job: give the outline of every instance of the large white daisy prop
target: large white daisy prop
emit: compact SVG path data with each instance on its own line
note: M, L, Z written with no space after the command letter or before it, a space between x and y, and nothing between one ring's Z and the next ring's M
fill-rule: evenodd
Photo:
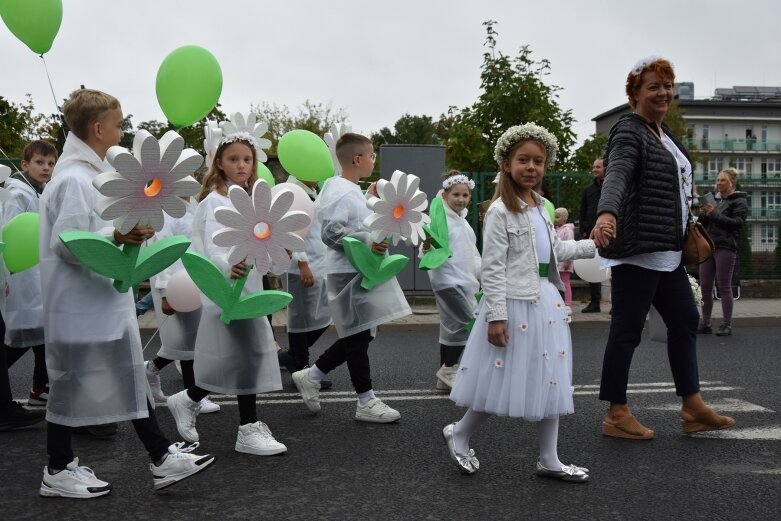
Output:
M346 123L340 124L342 125L332 124L330 131L324 134L323 138L330 151L334 166L336 175L341 175L342 169L341 165L336 154L336 143L342 135L352 132L352 129L350 125Z
M270 148L272 144L270 140L262 137L268 132L268 125L264 122L257 122L257 115L253 113L249 113L245 115L237 112L232 115L229 121L224 121L219 124L222 130L222 135L227 137L233 134L248 134L253 138L257 156L257 160L261 162L266 162L268 158L264 150Z
M159 141L146 130L139 130L135 135L132 154L123 147L116 146L109 149L106 158L117 171L101 173L93 181L93 185L105 198L96 203L95 210L104 220L114 220L115 227L123 234L127 234L137 224L148 225L158 232L162 229L164 220L163 211L176 218L184 216L187 208L181 197L194 196L200 189L200 184L190 175L203 164L203 159L194 149L184 149L184 139L174 131L168 131Z
M8 179L12 172L9 166L4 165L0 165L0 183L4 183ZM0 202L6 202L12 198L12 194L4 187L0 187Z
M379 197L371 197L366 204L374 213L366 218L362 224L371 232L372 241L378 242L390 238L395 246L401 239L414 245L425 238L423 226L431 222L429 216L423 213L428 205L427 195L418 189L420 180L417 176L397 170L392 175L390 181L380 179L377 183L377 190Z
M204 129L205 138L203 144L206 155L205 162L207 168L210 168L222 137L222 130L216 121L208 121Z
M212 237L215 244L224 247L230 247L228 262L233 265L245 260L254 265L261 274L267 273L272 263L281 266L287 266L291 260L286 250L294 252L304 251L305 245L304 240L293 232L310 225L310 218L304 211L289 211L294 200L294 193L288 189L283 189L273 196L267 183L263 179L255 182L251 198L240 186L232 186L228 192L233 208L223 206L215 209L215 218L227 228L215 232Z

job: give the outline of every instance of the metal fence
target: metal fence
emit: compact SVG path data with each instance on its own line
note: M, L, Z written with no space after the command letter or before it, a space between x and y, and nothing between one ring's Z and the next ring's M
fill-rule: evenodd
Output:
M740 279L781 279L781 186L781 179L771 176L760 176L741 180L738 185L738 189L747 193L749 206L749 214L740 236L738 255L738 267L737 274ZM573 173L553 172L545 174L545 183L550 199L556 207L566 207L570 217L569 222L574 223L577 231L579 224L581 196L582 190L594 180L590 173ZM476 182L469 219L478 234L480 243L479 202L490 200L493 195L495 172L480 172L470 174ZM706 173L694 173L697 194L703 194L715 190L715 175Z

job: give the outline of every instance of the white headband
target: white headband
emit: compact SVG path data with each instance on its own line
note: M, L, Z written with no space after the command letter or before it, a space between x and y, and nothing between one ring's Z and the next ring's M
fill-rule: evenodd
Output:
M474 181L470 179L464 174L457 174L459 175L454 175L447 178L442 182L442 186L444 190L448 190L453 186L457 184L463 184L467 185L470 190L474 189L475 185Z
M222 144L225 145L239 141L244 141L249 143L254 149L259 149L259 144L257 138L253 135L245 131L241 131L226 135L222 140Z

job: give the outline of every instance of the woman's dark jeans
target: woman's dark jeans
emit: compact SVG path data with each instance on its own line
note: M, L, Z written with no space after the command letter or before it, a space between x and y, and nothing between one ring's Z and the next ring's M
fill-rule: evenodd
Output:
M655 271L628 264L612 267L612 320L603 362L602 378L599 399L618 404L627 404L626 393L631 362L634 351L640 342L647 315L652 304L658 311L667 327L667 350L677 396L686 396L697 393L700 389L696 351L696 334L699 316L687 275L682 265L672 272Z

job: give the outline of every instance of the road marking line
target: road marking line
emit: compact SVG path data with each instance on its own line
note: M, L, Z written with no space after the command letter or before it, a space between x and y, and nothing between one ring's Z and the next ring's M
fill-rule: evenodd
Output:
M781 440L781 426L768 426L762 427L735 429L729 429L690 434L692 437L703 438L728 439L751 440Z
M627 388L659 387L666 387L675 386L674 382L653 382L651 383L629 383ZM599 389L601 385L597 384L587 384L583 385L575 385L575 389ZM720 385L724 383L723 381L704 381L699 383L701 386L710 385Z
M721 413L739 413L748 412L771 413L775 411L750 402L734 398L724 398L711 401L709 401L709 406ZM678 411L681 407L680 403L671 403L666 405L643 407L647 409L669 411Z
M671 387L669 388L661 388L627 389L627 394L644 394L667 393L675 393L675 387ZM729 391L742 389L742 387L720 386L716 386L714 387L702 387L701 391ZM592 395L598 395L600 391L596 390L578 391L573 392L575 396Z
M777 468L775 469L759 470L753 471L751 472L758 474L772 474L781 475L781 468Z

